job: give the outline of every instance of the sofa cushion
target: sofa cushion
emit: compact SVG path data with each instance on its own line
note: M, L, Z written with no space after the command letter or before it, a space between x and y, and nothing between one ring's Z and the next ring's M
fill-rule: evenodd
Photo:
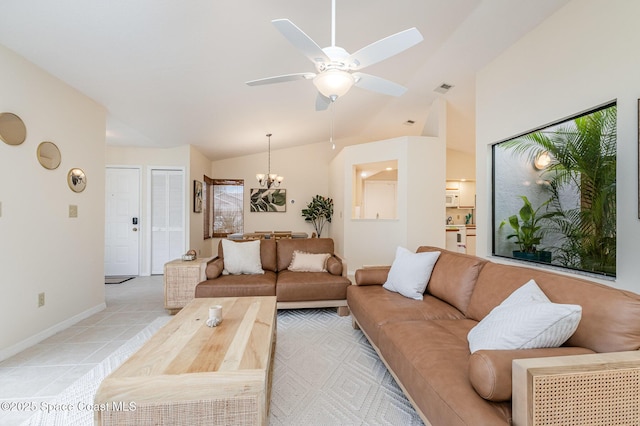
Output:
M326 272L300 272L285 270L278 272L276 290L277 299L279 302L300 301L333 300L345 300L347 295L347 289L351 284L350 280L346 277L333 275Z
M487 263L481 271L469 305L467 316L479 321L516 289L532 278L552 302L578 305L582 306L582 318L575 332L565 344L569 346L585 347L598 352L610 352L636 350L640 348L640 310L640 295L578 278L530 268L491 263Z
M578 305L552 303L537 286L534 280L531 280L515 291L484 318L469 332L468 338L471 354L481 349L496 350L524 349L558 347L564 343L575 331L581 318L582 308Z
M261 264L260 251L260 241L256 240L243 243L236 242L227 239L223 239L222 244L225 255L224 260L224 264L223 275L230 274L264 274Z
M441 252L413 253L407 249L399 246L396 251L396 255L383 288L393 292L397 292L406 297L418 300L423 300L423 294L429 281L434 266Z
M260 243L260 256L262 268L263 270L277 272L276 251L276 241L269 239L258 240ZM218 246L218 257L224 258L224 250L222 244L222 240L220 240ZM239 240L234 242L244 244L257 240Z
M302 272L327 272L326 265L328 259L331 255L328 253L307 253L296 249L293 253L292 260L287 270Z
M283 239L277 240L276 253L277 251L277 271L286 270L290 264L295 250L303 251L309 253L334 253L334 241L330 238L294 238L290 239Z
M380 327L389 322L398 321L436 319L461 319L465 316L454 307L430 295L425 295L423 300L419 301L386 290L379 285L352 285L347 290L347 302L353 316L374 345L377 344Z
M432 251L442 251L433 270L427 292L447 302L466 314L469 303L480 272L488 261L476 257L432 247L422 246L417 249L417 253Z
M512 361L517 359L536 358L573 355L590 354L595 352L585 348L571 347L561 347L557 348L526 349L516 350L480 350L472 354L469 360L469 379L476 392L484 399L497 402L510 400L512 396Z
M509 425L511 418L511 402L493 402L482 399L469 383L468 371L469 353L465 335L477 323L471 320L457 319L456 320L402 321L386 323L381 329L378 348L385 361L403 387L408 395L412 395L414 402L421 412L426 414L431 424L452 426L485 425ZM426 338L415 338L422 335Z
M195 289L195 297L231 297L254 296L276 296L276 273L271 271L265 271L265 273L260 275L228 275L205 281L198 284Z

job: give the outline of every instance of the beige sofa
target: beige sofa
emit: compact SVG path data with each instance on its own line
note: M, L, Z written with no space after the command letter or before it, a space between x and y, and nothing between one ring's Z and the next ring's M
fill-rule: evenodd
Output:
M346 296L347 288L352 284L346 275L347 269L345 261L334 253L334 241L329 238L310 238L308 239L260 239L260 258L264 274L250 275L221 275L224 268L224 253L221 240L218 247L218 256L209 261L206 268L206 280L198 284L195 289L195 297L267 296L277 296L277 309L328 307L336 307L340 316L348 315ZM313 254L327 253L331 254L326 263L327 272L302 272L288 270L295 250ZM234 244L243 244L247 241L239 241Z
M347 301L356 327L362 330L426 424L451 426L456 425L561 424L576 424L573 415L587 417L586 424L592 424L594 414L576 411L612 404L606 413L614 415L629 407L631 417L618 424L640 424L638 385L640 378L640 295L569 276L523 267L498 264L479 258L432 247L419 247L418 252L441 251L422 301L410 299L381 287L388 275L389 267L356 270L355 285L348 288ZM561 348L507 350L480 350L471 355L467 335L471 329L514 291L532 278L553 303L581 305L582 315L577 330ZM537 369L527 370L527 365L540 366L522 361L526 372L517 374L518 383L512 384L512 363L518 364L520 359L540 360L544 357L551 357L547 366L553 377L562 377L558 384L554 380L541 397L556 401L556 406L549 409L558 421L536 423L532 418L539 408L533 387L538 385L532 379ZM613 370L622 372L621 385L604 398L605 388L611 387L609 375ZM568 400L561 398L570 388L580 390ZM577 385L566 385L567 374L577 377ZM598 424L613 424L609 417ZM512 389L519 389L513 396L512 410Z

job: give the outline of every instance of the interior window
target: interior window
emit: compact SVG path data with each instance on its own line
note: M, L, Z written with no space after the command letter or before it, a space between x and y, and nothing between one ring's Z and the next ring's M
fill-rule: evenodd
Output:
M397 219L398 165L397 159L386 161L354 165L353 170L354 176L353 180L354 184L353 192L352 213L352 219Z
M616 179L617 107L614 102L573 117L557 122L497 144L493 145L493 255L514 258L607 276L616 276Z

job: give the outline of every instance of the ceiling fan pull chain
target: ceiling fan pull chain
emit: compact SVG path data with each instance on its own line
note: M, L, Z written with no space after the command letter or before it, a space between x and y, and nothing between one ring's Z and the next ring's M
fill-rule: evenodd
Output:
M335 150L336 147L333 139L334 137L334 129L335 109L335 99L332 97L330 108L331 108L330 129L330 141L332 144L332 150Z

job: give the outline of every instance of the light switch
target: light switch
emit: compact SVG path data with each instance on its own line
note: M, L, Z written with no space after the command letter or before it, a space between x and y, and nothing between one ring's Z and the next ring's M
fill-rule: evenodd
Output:
M0 218L2 215L2 204L0 201Z
M78 206L76 205L69 205L69 218L77 218L78 216Z

